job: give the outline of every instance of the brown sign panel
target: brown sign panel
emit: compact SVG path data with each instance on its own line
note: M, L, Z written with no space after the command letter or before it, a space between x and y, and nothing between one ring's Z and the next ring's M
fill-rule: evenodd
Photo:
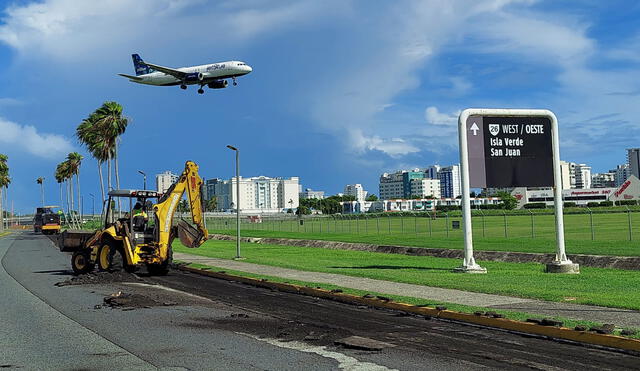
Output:
M526 117L486 116L470 116L467 121L466 128L469 162L470 186L475 188L498 187L553 187L553 164L551 120L547 117L535 116Z

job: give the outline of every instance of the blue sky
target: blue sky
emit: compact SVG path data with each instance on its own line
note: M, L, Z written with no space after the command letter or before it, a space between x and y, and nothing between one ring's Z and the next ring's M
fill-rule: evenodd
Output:
M224 146L231 143L241 149L241 173L245 176L300 176L303 186L338 193L348 183L361 183L375 194L380 173L405 168L458 162L456 116L467 107L544 108L553 110L559 118L562 160L589 163L595 171L605 171L625 162L625 148L640 146L640 21L640 4L634 1L541 1L521 0L461 1L286 1L118 0L95 2L68 0L0 1L0 152L9 155L13 182L9 191L18 212L28 212L40 201L36 177L45 176L47 203L60 203L53 173L56 165L73 149L85 154L81 172L83 193L99 195L96 164L72 137L79 122L108 99L120 102L131 122L121 141L121 187L141 187L140 169L151 175L167 170L180 172L186 159L197 161L205 178L229 178L234 173L233 154ZM152 63L175 67L229 60L245 60L255 71L239 80L238 86L197 95L194 88L154 87L133 84L115 74L134 72L130 56L135 51ZM90 211L89 196L85 196L85 210Z

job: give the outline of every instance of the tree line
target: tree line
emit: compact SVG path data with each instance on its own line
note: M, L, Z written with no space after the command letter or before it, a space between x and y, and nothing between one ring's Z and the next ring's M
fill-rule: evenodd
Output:
M81 121L77 127L75 135L79 143L85 147L88 152L97 162L99 177L99 182L102 200L106 200L106 195L103 172L103 164L107 163L107 190L114 189L112 173L115 177L115 185L119 189L120 183L118 164L118 145L120 136L125 132L129 122L128 118L123 115L123 108L118 102L107 101ZM66 159L57 165L54 174L54 178L60 186L60 197L61 207L66 208L67 214L73 219L80 215L81 203L80 172L83 156L77 152L72 152L67 155ZM41 187L42 203L44 207L44 177L39 177L36 181ZM101 202L101 212L104 213L105 204ZM63 185L66 190L66 198L63 190ZM77 196L77 203L74 197L74 192Z

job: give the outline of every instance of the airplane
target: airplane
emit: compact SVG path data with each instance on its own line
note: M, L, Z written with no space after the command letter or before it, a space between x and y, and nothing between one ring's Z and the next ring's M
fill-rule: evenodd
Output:
M159 86L172 86L179 85L183 90L187 89L187 85L192 85L196 84L201 85L197 92L203 95L205 85L212 89L217 89L226 88L228 84L227 79L232 79L234 86L237 85L236 78L252 72L252 67L241 61L231 61L188 67L182 67L176 69L144 62L138 54L132 54L132 57L136 76L119 73L118 75L127 78L132 82L143 84Z

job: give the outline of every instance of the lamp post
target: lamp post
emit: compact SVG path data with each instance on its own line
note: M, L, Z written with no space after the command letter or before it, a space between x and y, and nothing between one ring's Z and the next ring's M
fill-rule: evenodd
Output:
M143 189L146 190L146 173L140 170L138 170L139 173L143 175Z
M240 248L240 195L239 162L239 151L236 147L229 145L225 146L231 150L235 151L236 155L236 227L237 231L236 236L236 259L241 259Z

